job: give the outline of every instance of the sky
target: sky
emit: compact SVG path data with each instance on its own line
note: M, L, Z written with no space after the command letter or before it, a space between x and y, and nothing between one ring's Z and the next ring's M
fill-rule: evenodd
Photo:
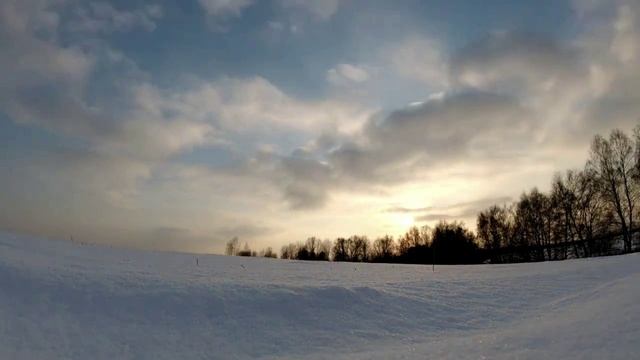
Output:
M440 220L462 220L473 230L477 211L490 205L508 203L533 186L547 190L555 172L584 166L591 138L617 128L628 130L640 122L640 3L636 0L505 0L469 1L455 0L395 1L369 0L205 0L155 1L3 0L0 9L0 229L55 238L159 250L221 253L227 241L236 236L256 249L304 240L311 235L328 239L360 233L373 238L387 234L398 236L410 226L430 225Z

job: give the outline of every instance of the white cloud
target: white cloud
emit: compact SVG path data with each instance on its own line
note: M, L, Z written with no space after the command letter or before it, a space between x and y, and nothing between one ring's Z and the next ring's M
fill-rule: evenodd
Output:
M145 7L131 11L121 10L117 9L107 2L89 2L86 7L78 7L75 11L75 18L68 23L67 27L72 31L80 32L99 33L124 32L132 30L136 27L140 27L147 31L153 31L156 27L156 21L163 16L163 11L162 7L156 4L145 5Z
M333 85L338 86L347 86L351 84L356 84L365 82L370 79L370 74L365 68L350 64L338 64L337 66L327 71L327 81Z
M307 12L317 19L320 20L328 20L339 10L340 0L280 0L282 7L286 9L299 10Z
M363 121L369 113L367 109L357 105L330 100L312 101L302 101L289 96L264 78L256 77L245 79L225 79L218 81L198 84L190 90L176 95L163 103L177 111L183 112L194 118L210 122L229 135L249 132L276 135L278 131L299 133L303 138L325 131L333 130L340 131L348 131Z
M285 25L281 22L277 21L269 21L268 24L268 28L273 31L278 32L282 31L285 29Z
M244 9L252 5L253 1L251 0L197 0L209 16L239 16Z
M580 45L589 61L591 97L587 99L583 114L585 127L594 131L602 131L615 126L624 129L631 129L640 119L640 97L639 93L640 85L640 69L637 65L640 58L640 3L629 0L618 0L616 10L611 16L597 7L593 8L591 12L585 12L584 16L597 25L598 32L591 32L581 41ZM610 4L606 2L597 2L603 8L609 8Z
M0 4L0 35L3 50L0 54L0 65L3 75L3 84L0 88L0 104L5 112L16 121L24 123L39 124L47 128L58 127L68 132L87 133L90 129L84 126L75 127L77 117L87 116L92 112L79 100L94 67L95 57L74 46L61 46L55 41L58 24L54 19L58 18L56 9L43 1L10 1ZM58 124L48 118L58 118Z
M618 7L617 17L614 24L615 34L611 46L611 51L621 63L627 66L637 66L640 59L640 45L638 42L640 23L640 16L637 12L640 7L632 8L631 5L625 4Z
M398 43L384 48L382 56L388 58L393 69L400 75L413 80L417 80L425 83L434 90L444 90L449 86L449 81L448 77L449 73L448 63L441 45L436 41L423 37L412 37L401 41Z

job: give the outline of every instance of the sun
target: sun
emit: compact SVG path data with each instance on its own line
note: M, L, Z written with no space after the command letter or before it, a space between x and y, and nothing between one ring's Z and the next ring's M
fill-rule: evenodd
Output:
M410 215L403 214L398 216L398 220L397 221L398 225L401 229L405 230L409 228L414 225L414 217Z

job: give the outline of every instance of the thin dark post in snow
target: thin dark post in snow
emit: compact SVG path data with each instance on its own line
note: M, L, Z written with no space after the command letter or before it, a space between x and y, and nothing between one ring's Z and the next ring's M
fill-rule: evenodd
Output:
M435 246L434 248L432 244L432 272L435 272Z

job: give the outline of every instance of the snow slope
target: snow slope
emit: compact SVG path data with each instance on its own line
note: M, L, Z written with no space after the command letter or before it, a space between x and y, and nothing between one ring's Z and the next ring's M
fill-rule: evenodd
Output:
M298 358L321 359L347 358L411 359L440 358L462 359L505 358L630 359L640 351L640 257L636 255L534 264L463 266L438 266L434 274L428 266L333 263L308 263L277 260L197 255L185 254L135 251L38 239L0 232L0 359L193 359Z

